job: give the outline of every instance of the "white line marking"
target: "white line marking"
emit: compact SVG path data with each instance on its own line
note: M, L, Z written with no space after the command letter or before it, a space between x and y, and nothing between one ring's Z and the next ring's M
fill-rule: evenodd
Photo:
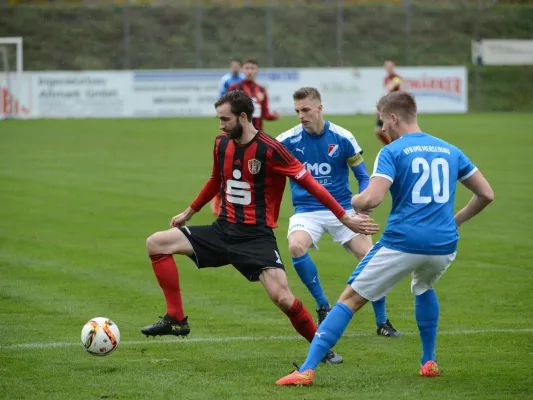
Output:
M281 341L302 340L300 336L245 336L241 337L227 337L215 338L211 337L189 338L148 339L142 340L132 340L119 342L121 346L128 345L170 344L213 343L221 342L268 341ZM533 328L527 328L523 329L496 329L474 330L463 330L441 331L437 333L440 335L470 335L493 334L512 334L533 333ZM31 349L47 349L77 346L82 346L80 342L54 342L50 343L34 343L16 344L0 346L0 350ZM343 335L343 338L368 337L376 335L373 333L352 333ZM403 332L403 336L417 336L419 332Z

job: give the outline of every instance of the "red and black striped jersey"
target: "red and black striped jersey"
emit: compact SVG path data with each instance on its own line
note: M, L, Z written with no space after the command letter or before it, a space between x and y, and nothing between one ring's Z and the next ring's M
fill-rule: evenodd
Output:
M247 80L243 80L232 85L228 89L228 91L238 90L243 91L251 98L254 104L254 112L252 121L256 129L261 130L263 129L263 120L273 120L278 119L270 112L268 96L266 89L254 81Z
M260 225L276 228L281 203L286 183L286 177L291 178L315 196L338 217L344 215L345 211L324 188L307 171L301 162L296 159L284 145L260 130L251 141L245 144L240 144L231 139L224 133L216 137L213 155L213 168L211 177L190 207L197 212L219 192L222 199L221 209L218 218L231 223L238 223L250 225Z

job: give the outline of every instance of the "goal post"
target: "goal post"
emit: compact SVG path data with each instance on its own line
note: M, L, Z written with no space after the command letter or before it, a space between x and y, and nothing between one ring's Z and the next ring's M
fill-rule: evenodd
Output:
M21 90L23 83L23 37L0 37L0 120L4 119L15 118L21 115L23 107L20 101Z

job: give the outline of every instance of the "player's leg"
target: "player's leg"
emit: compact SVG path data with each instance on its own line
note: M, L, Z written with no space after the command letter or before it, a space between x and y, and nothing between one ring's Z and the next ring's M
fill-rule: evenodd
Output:
M356 256L356 257L360 262L370 250L372 246L372 240L370 236L356 234L337 221L339 220L332 220L328 229L335 242L342 244L344 248ZM376 331L378 335L393 338L398 338L402 336L402 334L394 328L387 316L386 307L386 298L382 297L381 299L372 302L377 329Z
M376 333L381 336L393 338L398 338L402 336L402 334L394 328L387 316L386 307L386 298L385 296L372 303L377 328ZM366 235L357 235L348 243L346 245L355 256L360 260L370 251L372 244L371 237Z
M172 334L185 336L191 331L183 310L178 268L172 254L179 254L192 255L193 251L192 247L182 232L178 229L174 228L168 230L155 233L149 237L146 242L148 254L151 260L154 273L164 294L167 306L167 310L166 314L158 323L145 327L141 330L143 334L150 336Z
M164 294L167 306L166 315L159 321L154 324L142 328L142 333L148 336L167 335L185 336L191 333L187 318L184 314L182 300L178 268L173 256L175 254L185 255L191 258L199 268L204 267L228 264L225 246L221 241L214 226L200 226L184 227L179 229L175 228L153 234L146 241L147 249L155 275ZM191 232L194 232L194 238L190 238Z
M386 293L417 267L421 261L415 256L402 253L385 248L377 242L361 261L348 280L349 285L343 292L341 296L319 328L310 346L306 360L298 370L278 381L276 385L309 385L313 383L314 371L318 365L319 361L324 354L337 343L355 313L369 301L375 301L386 295Z
M303 303L293 295L288 286L288 282L286 274L284 270L280 268L270 268L262 270L258 280L260 280L273 303L285 313L296 331L307 340L311 343L315 335L317 328L312 317ZM343 359L329 348L319 360L325 363L334 364L342 363Z
M293 265L298 275L315 300L317 306L318 324L322 322L330 308L329 302L320 283L317 267L309 255L309 249L314 246L319 241L325 231L320 223L319 212L306 213L296 214L290 218L289 222L288 239L288 245Z
M455 253L450 255L438 256L427 256L427 261L421 266L413 272L411 287L412 292L415 296L415 315L421 341L422 351L420 375L430 377L440 375L436 359L435 351L438 323L440 308L437 296L433 286L440 278L449 266L455 257Z
M316 331L316 326L312 317L307 309L300 300L295 297L289 288L283 262L280 256L275 237L271 230L263 230L256 228L254 236L243 237L236 241L236 245L231 245L229 249L231 262L241 274L251 281L260 281L264 287L272 302L286 314L296 331L307 340L311 342ZM331 351L322 361L329 363L337 363L342 362L342 358Z
M379 114L376 118L376 120L375 133L378 139L379 140L385 145L391 143L391 139L389 135L385 132L383 130L383 121L379 118Z

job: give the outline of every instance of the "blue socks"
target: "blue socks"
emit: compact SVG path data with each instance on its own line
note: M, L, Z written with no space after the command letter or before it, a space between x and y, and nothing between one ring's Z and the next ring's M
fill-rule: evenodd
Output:
M306 286L315 300L318 307L326 305L326 306L330 306L318 278L318 272L314 263L307 252L302 257L292 258L292 260L294 267L301 280Z
M432 288L421 295L415 297L415 314L422 345L422 356L421 361L422 365L431 360L436 361L435 351L435 347L439 314L439 303L435 291Z
M376 324L378 327L380 326L387 321L386 307L385 296L380 299L372 303L376 320Z
M299 372L303 372L309 369L315 370L318 365L330 349L333 348L340 338L351 320L353 316L352 311L347 306L342 303L336 303L320 326L310 346L308 354L306 359L299 370Z

